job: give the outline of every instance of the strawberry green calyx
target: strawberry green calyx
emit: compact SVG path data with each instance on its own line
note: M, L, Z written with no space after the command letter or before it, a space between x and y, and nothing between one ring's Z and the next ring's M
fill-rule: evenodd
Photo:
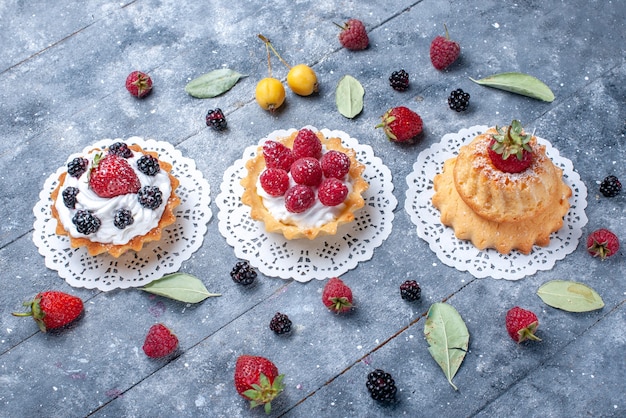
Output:
M29 311L25 312L18 312L12 313L13 316L20 317L26 317L31 316L35 321L42 332L46 332L47 330L46 326L43 320L46 314L42 311L40 303L42 298L38 295L36 298L31 301L25 302L21 305L30 309Z
M284 388L284 384L282 383L284 376L283 374L277 376L271 383L267 376L263 373L260 373L259 378L259 384L252 384L252 389L247 390L242 394L250 400L250 407L251 409L264 404L264 410L266 414L270 414L271 410L271 401L277 397L282 391Z
M501 156L503 160L507 160L509 156L514 155L521 161L523 158L524 151L533 152L528 142L532 139L532 134L524 134L521 123L517 120L513 120L510 126L500 128L496 127L498 133L493 135L495 141L491 149Z
M538 321L535 321L523 328L518 331L518 344L526 340L541 341L541 338L537 337L535 333L538 327Z
M333 311L338 313L340 312L344 312L348 310L353 306L352 304L347 297L334 297L330 298L331 305L328 307Z

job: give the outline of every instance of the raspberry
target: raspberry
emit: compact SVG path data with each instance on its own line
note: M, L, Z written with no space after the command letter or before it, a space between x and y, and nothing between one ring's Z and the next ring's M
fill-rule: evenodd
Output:
M339 35L339 40L342 46L350 50L362 50L368 47L369 39L364 24L359 19L349 19L344 26L338 25L342 30Z
M328 178L332 178L343 179L349 171L351 162L349 157L345 153L334 150L330 150L322 156L320 161L323 175Z
M469 103L470 96L469 93L465 93L462 89L456 89L450 93L448 100L449 108L458 112L467 110Z
M155 176L160 170L159 162L157 158L153 157L152 155L146 154L139 158L137 162L138 170L142 173L148 176Z
M253 283L257 276L256 272L250 265L248 261L241 261L236 263L236 264L230 273L231 277L234 282L245 286L249 285Z
M210 109L206 116L206 124L215 130L220 131L227 129L227 122L223 113L219 107L215 109Z
M308 186L299 184L286 191L285 195L285 206L288 211L292 213L302 213L311 207L315 202L315 192Z
M150 76L140 71L132 71L128 76L125 83L126 88L133 97L142 98L146 96L151 92L152 88L152 80Z
M295 137L292 148L295 160L306 157L312 157L317 159L321 156L322 150L322 143L315 133L309 129L304 128L300 130Z
M160 358L171 354L178 348L178 337L169 329L162 324L154 324L149 330L144 342L142 349L147 356L151 358Z
M163 202L163 198L162 193L158 187L154 186L145 186L137 192L139 202L142 206L151 209L155 209L159 207Z
M269 328L277 334L283 334L287 333L291 331L292 322L287 315L277 312L272 319L269 324Z
M349 191L347 187L344 183L339 180L335 178L328 178L323 180L319 187L318 192L318 198L323 205L328 206L336 206L340 204L345 200L347 196Z
M610 175L603 179L601 183L599 190L605 197L613 197L619 194L621 190L622 186L620 182L617 177L613 175Z
M380 369L376 369L368 374L366 386L372 398L375 400L383 402L389 402L394 400L397 390L394 380L390 374Z
M614 233L607 229L602 228L594 231L587 237L587 250L592 256L599 257L603 260L617 253L620 247L618 238Z
M85 210L78 210L75 214L72 219L73 224L76 226L78 232L82 234L88 235L95 232L99 229L101 225L101 221L96 217L89 211Z
M284 170L279 168L268 168L262 172L259 178L263 190L271 196L275 197L284 195L288 188L290 182L288 173Z
M62 195L63 201L65 206L70 209L75 209L76 199L77 194L79 193L79 189L74 187L67 187L67 188L63 190Z
M68 174L73 177L79 178L87 169L89 162L86 158L78 157L68 163L67 168Z
M421 289L418 283L414 280L407 280L400 285L400 290L401 298L408 301L415 301L421 298Z
M133 153L131 149L129 149L127 144L122 142L116 142L109 147L108 150L109 153L114 154L127 159L133 157Z
M391 87L395 90L400 91L404 91L408 89L409 85L409 75L404 69L400 69L402 70L392 72L391 77L390 75L389 80Z
M505 326L509 335L515 342L520 343L526 340L541 341L541 339L535 335L535 333L539 325L538 319L535 313L529 310L524 309L518 306L516 306L507 311L505 318Z
M444 24L446 37L440 36L435 37L431 43L430 50L430 56L432 64L437 70L443 70L453 63L460 56L460 47L457 42L450 40L447 28Z
M288 172L295 159L292 150L279 142L268 140L263 144L263 154L265 159L266 167L271 168L281 168Z
M293 163L290 170L293 179L296 183L308 186L315 186L319 185L322 179L322 171L320 163L316 158L310 157L305 157L297 160Z
M129 209L117 209L114 214L114 220L113 222L115 227L119 229L123 229L128 226L132 224L134 220L132 213Z

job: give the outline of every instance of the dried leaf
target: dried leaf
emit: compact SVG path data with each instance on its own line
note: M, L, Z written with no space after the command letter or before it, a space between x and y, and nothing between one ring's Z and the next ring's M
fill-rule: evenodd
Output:
M358 80L349 75L346 75L341 78L336 89L336 104L339 111L344 117L353 118L361 112L363 108L364 89Z
M218 69L203 75L189 82L185 87L185 91L190 95L197 98L208 98L215 97L226 92L232 88L240 78L245 77L246 76L230 69Z
M144 291L188 303L197 303L202 301L209 297L222 296L219 294L213 293L209 293L201 280L192 275L184 273L174 273L165 276L146 285L140 289Z
M483 85L515 93L547 102L552 102L555 97L553 93L548 86L538 79L530 75L517 72L506 72L504 73L496 74L477 80L470 78L473 82Z
M434 303L429 309L424 329L424 333L429 346L429 352L442 369L452 387L457 391L457 387L452 383L452 379L459 369L468 349L469 341L469 332L463 320L454 307L445 303Z
M604 302L598 293L590 287L584 284L572 281L557 280L553 280L543 284L537 291L537 295L548 305L556 308L571 312L586 312L604 308Z

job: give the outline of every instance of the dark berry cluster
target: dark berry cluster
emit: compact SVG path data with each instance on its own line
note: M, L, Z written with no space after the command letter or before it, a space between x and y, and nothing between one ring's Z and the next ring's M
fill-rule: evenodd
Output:
M78 210L73 217L72 221L76 227L78 232L82 234L88 235L96 232L100 228L101 224L100 219L93 215L90 211L84 210Z
M402 299L409 301L415 301L421 298L421 289L418 283L414 280L407 280L400 285L400 292Z
M144 207L151 209L155 209L159 207L163 202L163 197L162 193L158 187L154 186L143 186L138 192L138 199L140 204Z
M464 111L468 109L470 96L469 93L464 92L462 89L456 89L450 93L450 95L448 98L448 103L450 108L458 112Z
M230 274L233 281L239 284L245 285L249 285L253 283L257 276L256 271L250 266L249 262L245 261L241 261L236 263Z
M152 176L156 175L160 171L160 167L158 159L148 154L146 154L141 157L137 161L138 170L145 175Z
M622 186L618 178L614 175L610 175L605 177L601 183L599 189L602 194L606 197L613 197L619 194L622 188Z
M400 91L404 91L408 89L409 85L409 75L404 69L400 69L402 70L392 72L391 76L389 78L389 82L391 86L394 90Z
M227 122L225 116L220 108L215 109L210 109L206 116L206 124L215 130L220 131L227 129Z
M125 208L123 209L117 209L114 214L114 226L119 229L123 229L130 225L135 221L130 210Z
M390 374L380 369L376 369L368 374L366 385L371 397L375 400L383 402L389 402L394 400L397 390L394 380Z
M114 154L126 159L134 157L133 156L133 152L129 149L127 144L122 142L116 142L109 147L109 153Z
M77 194L79 193L79 189L75 187L67 187L67 188L63 190L62 195L63 201L65 206L70 209L75 209L76 199Z
M68 167L67 171L70 176L78 178L86 171L89 163L87 159L81 157L77 157L68 163L67 167Z
M277 312L274 316L270 322L269 328L277 334L283 334L291 332L292 321L286 316L288 315Z

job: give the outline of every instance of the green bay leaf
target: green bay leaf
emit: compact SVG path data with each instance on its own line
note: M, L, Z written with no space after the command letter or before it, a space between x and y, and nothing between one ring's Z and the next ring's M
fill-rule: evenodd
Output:
M503 90L533 98L551 103L555 97L553 93L547 85L535 77L524 73L516 72L506 72L492 75L478 80L471 78L469 79L478 84Z
M453 384L452 380L460 367L468 350L469 342L469 332L463 320L455 308L448 304L444 303L436 303L430 306L424 328L424 334L429 345L429 351L431 355L441 368L450 384L457 391L457 387Z
M590 287L584 284L572 281L558 280L553 280L545 283L538 289L537 294L544 302L550 306L570 312L586 312L604 308L604 302L598 293Z
M360 82L350 75L346 75L340 79L336 89L336 103L338 111L346 118L353 118L361 112L363 108L363 99L365 91Z
M194 276L186 273L174 273L165 276L146 285L140 288L140 290L166 297L183 302L190 303L197 303L202 301L209 297L222 296L219 294L209 292L201 280Z
M230 69L225 68L212 71L206 74L200 76L189 82L185 87L185 91L190 95L197 98L212 98L224 93L232 88L237 82L241 78L246 76Z

